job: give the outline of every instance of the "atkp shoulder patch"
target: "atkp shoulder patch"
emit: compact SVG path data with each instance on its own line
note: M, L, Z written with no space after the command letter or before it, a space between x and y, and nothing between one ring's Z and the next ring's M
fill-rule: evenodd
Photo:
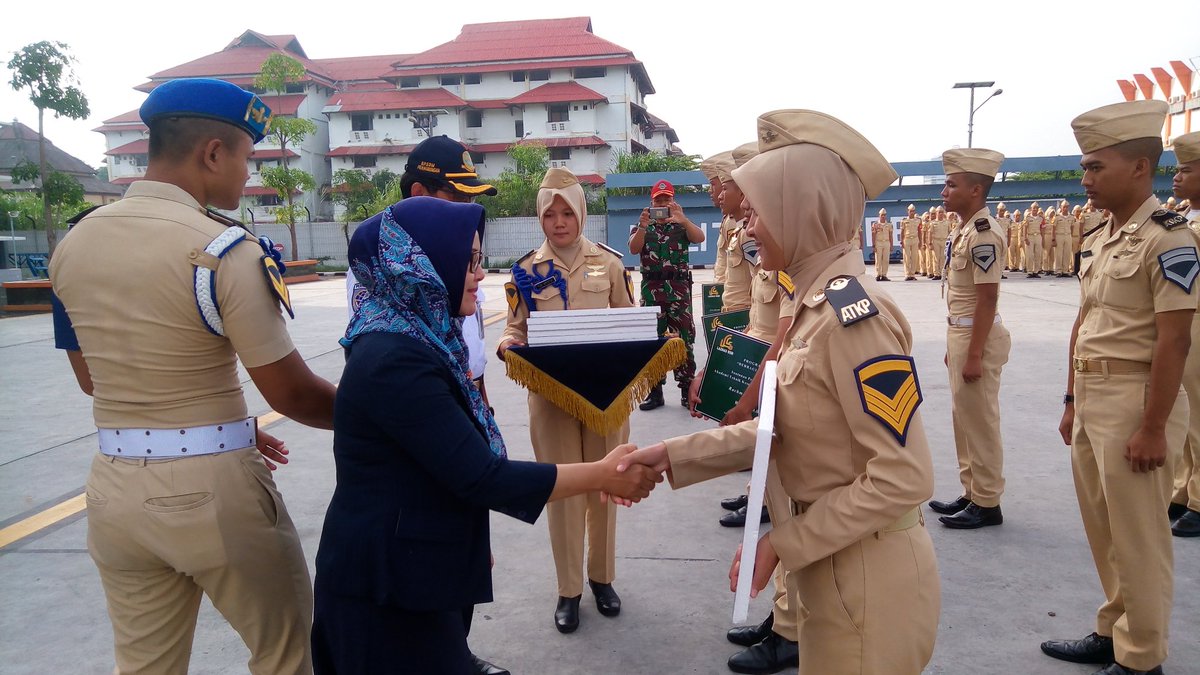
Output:
M859 365L854 371L857 386L864 412L878 421L894 436L902 447L906 445L907 432L917 409L923 400L914 361L911 356L888 354L871 359Z
M1177 285L1187 293L1191 293L1196 278L1200 271L1200 259L1197 255L1196 247L1178 247L1165 252L1158 257L1161 266L1163 277L1168 281Z
M994 244L980 244L975 246L971 250L972 260L982 272L987 273L996 260L996 248Z
M974 226L977 231L981 232L989 230L991 226L989 221L985 218L980 218L974 221Z
M1151 219L1158 223L1167 230L1172 230L1179 226L1187 224L1187 220L1183 215L1164 209L1159 209L1151 214Z
M839 321L844 328L860 321L878 314L878 310L859 281L851 276L839 276L831 280L824 291L826 299L835 312Z

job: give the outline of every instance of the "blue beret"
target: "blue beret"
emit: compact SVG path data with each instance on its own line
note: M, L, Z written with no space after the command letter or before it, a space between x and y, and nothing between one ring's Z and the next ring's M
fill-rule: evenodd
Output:
M235 126L249 134L255 143L263 139L271 126L272 112L256 95L228 82L207 78L190 78L169 81L160 85L153 90L140 108L140 117L148 126L155 120L167 117L191 117L218 120Z

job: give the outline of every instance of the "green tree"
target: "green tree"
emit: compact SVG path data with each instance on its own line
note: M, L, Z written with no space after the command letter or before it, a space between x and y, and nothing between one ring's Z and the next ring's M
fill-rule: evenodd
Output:
M392 182L398 180L399 176L392 171L386 168L382 168L375 171L370 180L379 193L383 193L387 191Z
M262 171L263 186L274 188L287 205L273 209L277 217L288 226L291 239L292 260L297 259L298 244L296 230L297 215L304 210L294 204L294 195L312 190L316 186L313 177L302 170L289 168L288 144L299 146L306 137L316 132L316 125L310 120L291 117L274 116L271 121L268 135L279 145L281 154L281 166ZM263 63L255 80L255 86L265 91L272 91L278 94L286 93L287 84L305 79L306 70L300 62L280 52L270 55ZM268 173L272 174L272 184L268 184Z
M109 170L107 165L99 167L96 171L96 177L100 180L105 182L109 181Z
M534 142L524 142L510 146L507 152L515 167L503 171L491 184L497 188L498 194L494 196L482 196L475 200L486 208L489 218L527 216L536 216L536 203L537 193L549 165L549 151L544 145Z
M346 209L342 216L342 231L349 246L349 223L365 219L374 212L367 213L369 206L378 199L380 192L372 176L362 169L339 169L334 173L330 198L334 203L343 205Z
M634 153L619 151L617 155L616 167L614 173L640 173L686 171L694 171L699 169L700 156L694 155L673 155L660 152Z
M73 215L87 206L82 185L71 175L57 171L51 171L42 182L38 182L41 177L39 167L27 160L16 165L10 172L14 186L29 182L35 185L34 193L41 201L43 205L49 204L51 208L51 231L55 231L64 219L64 214Z
M89 117L90 111L87 100L81 89L76 86L77 82L73 69L74 59L65 43L43 41L26 46L14 53L7 65L13 74L10 83L15 91L28 90L31 101L38 110L39 177L44 185L49 178L45 153L44 116L46 110L52 111L56 117L66 117L77 120ZM50 190L43 190L42 222L46 230L49 250L51 256L58 242L51 212Z

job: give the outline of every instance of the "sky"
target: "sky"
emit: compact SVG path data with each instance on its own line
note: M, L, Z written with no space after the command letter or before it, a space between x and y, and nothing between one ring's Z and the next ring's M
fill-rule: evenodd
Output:
M1010 156L1078 154L1069 124L1081 112L1123 99L1115 81L1179 60L1200 66L1200 3L1193 0L1121 2L1110 0L1011 0L1003 2L746 0L735 2L652 3L611 0L601 3L508 3L461 0L439 16L436 3L360 2L345 6L301 2L260 4L215 0L194 4L124 0L118 4L59 0L49 18L40 2L7 3L0 26L0 63L6 64L14 51L39 40L65 41L77 60L76 74L91 106L92 117L81 121L46 117L46 135L55 145L97 167L104 161L104 138L91 130L106 119L138 108L145 95L132 89L151 74L220 50L248 28L266 34L295 34L310 58L418 52L453 39L465 23L590 15L595 34L630 50L644 63L658 93L647 98L648 109L675 127L684 152L708 156L755 139L755 117L778 108L810 108L838 117L866 136L892 161L932 160L947 148L966 145L969 93L951 86L960 81L994 81L1002 91L975 114L974 146L992 148ZM37 114L26 93L11 90L7 67L0 88L0 120L17 119L36 130ZM977 90L977 104L991 91Z

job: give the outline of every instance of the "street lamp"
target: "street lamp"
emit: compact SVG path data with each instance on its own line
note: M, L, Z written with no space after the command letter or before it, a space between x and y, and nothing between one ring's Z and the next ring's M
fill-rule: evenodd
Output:
M988 81L986 82L962 82L954 84L952 88L966 88L970 89L970 102L968 126L968 148L972 148L973 134L973 118L975 113L990 99L1003 93L1003 89L997 89L990 94L986 99L977 106L974 105L975 96L974 92L977 87L990 87L994 85L995 81Z
M16 246L15 229L14 222L20 214L20 212L9 211L8 214L10 226L10 237L9 252L12 257L14 266L16 263L16 254L15 256Z

